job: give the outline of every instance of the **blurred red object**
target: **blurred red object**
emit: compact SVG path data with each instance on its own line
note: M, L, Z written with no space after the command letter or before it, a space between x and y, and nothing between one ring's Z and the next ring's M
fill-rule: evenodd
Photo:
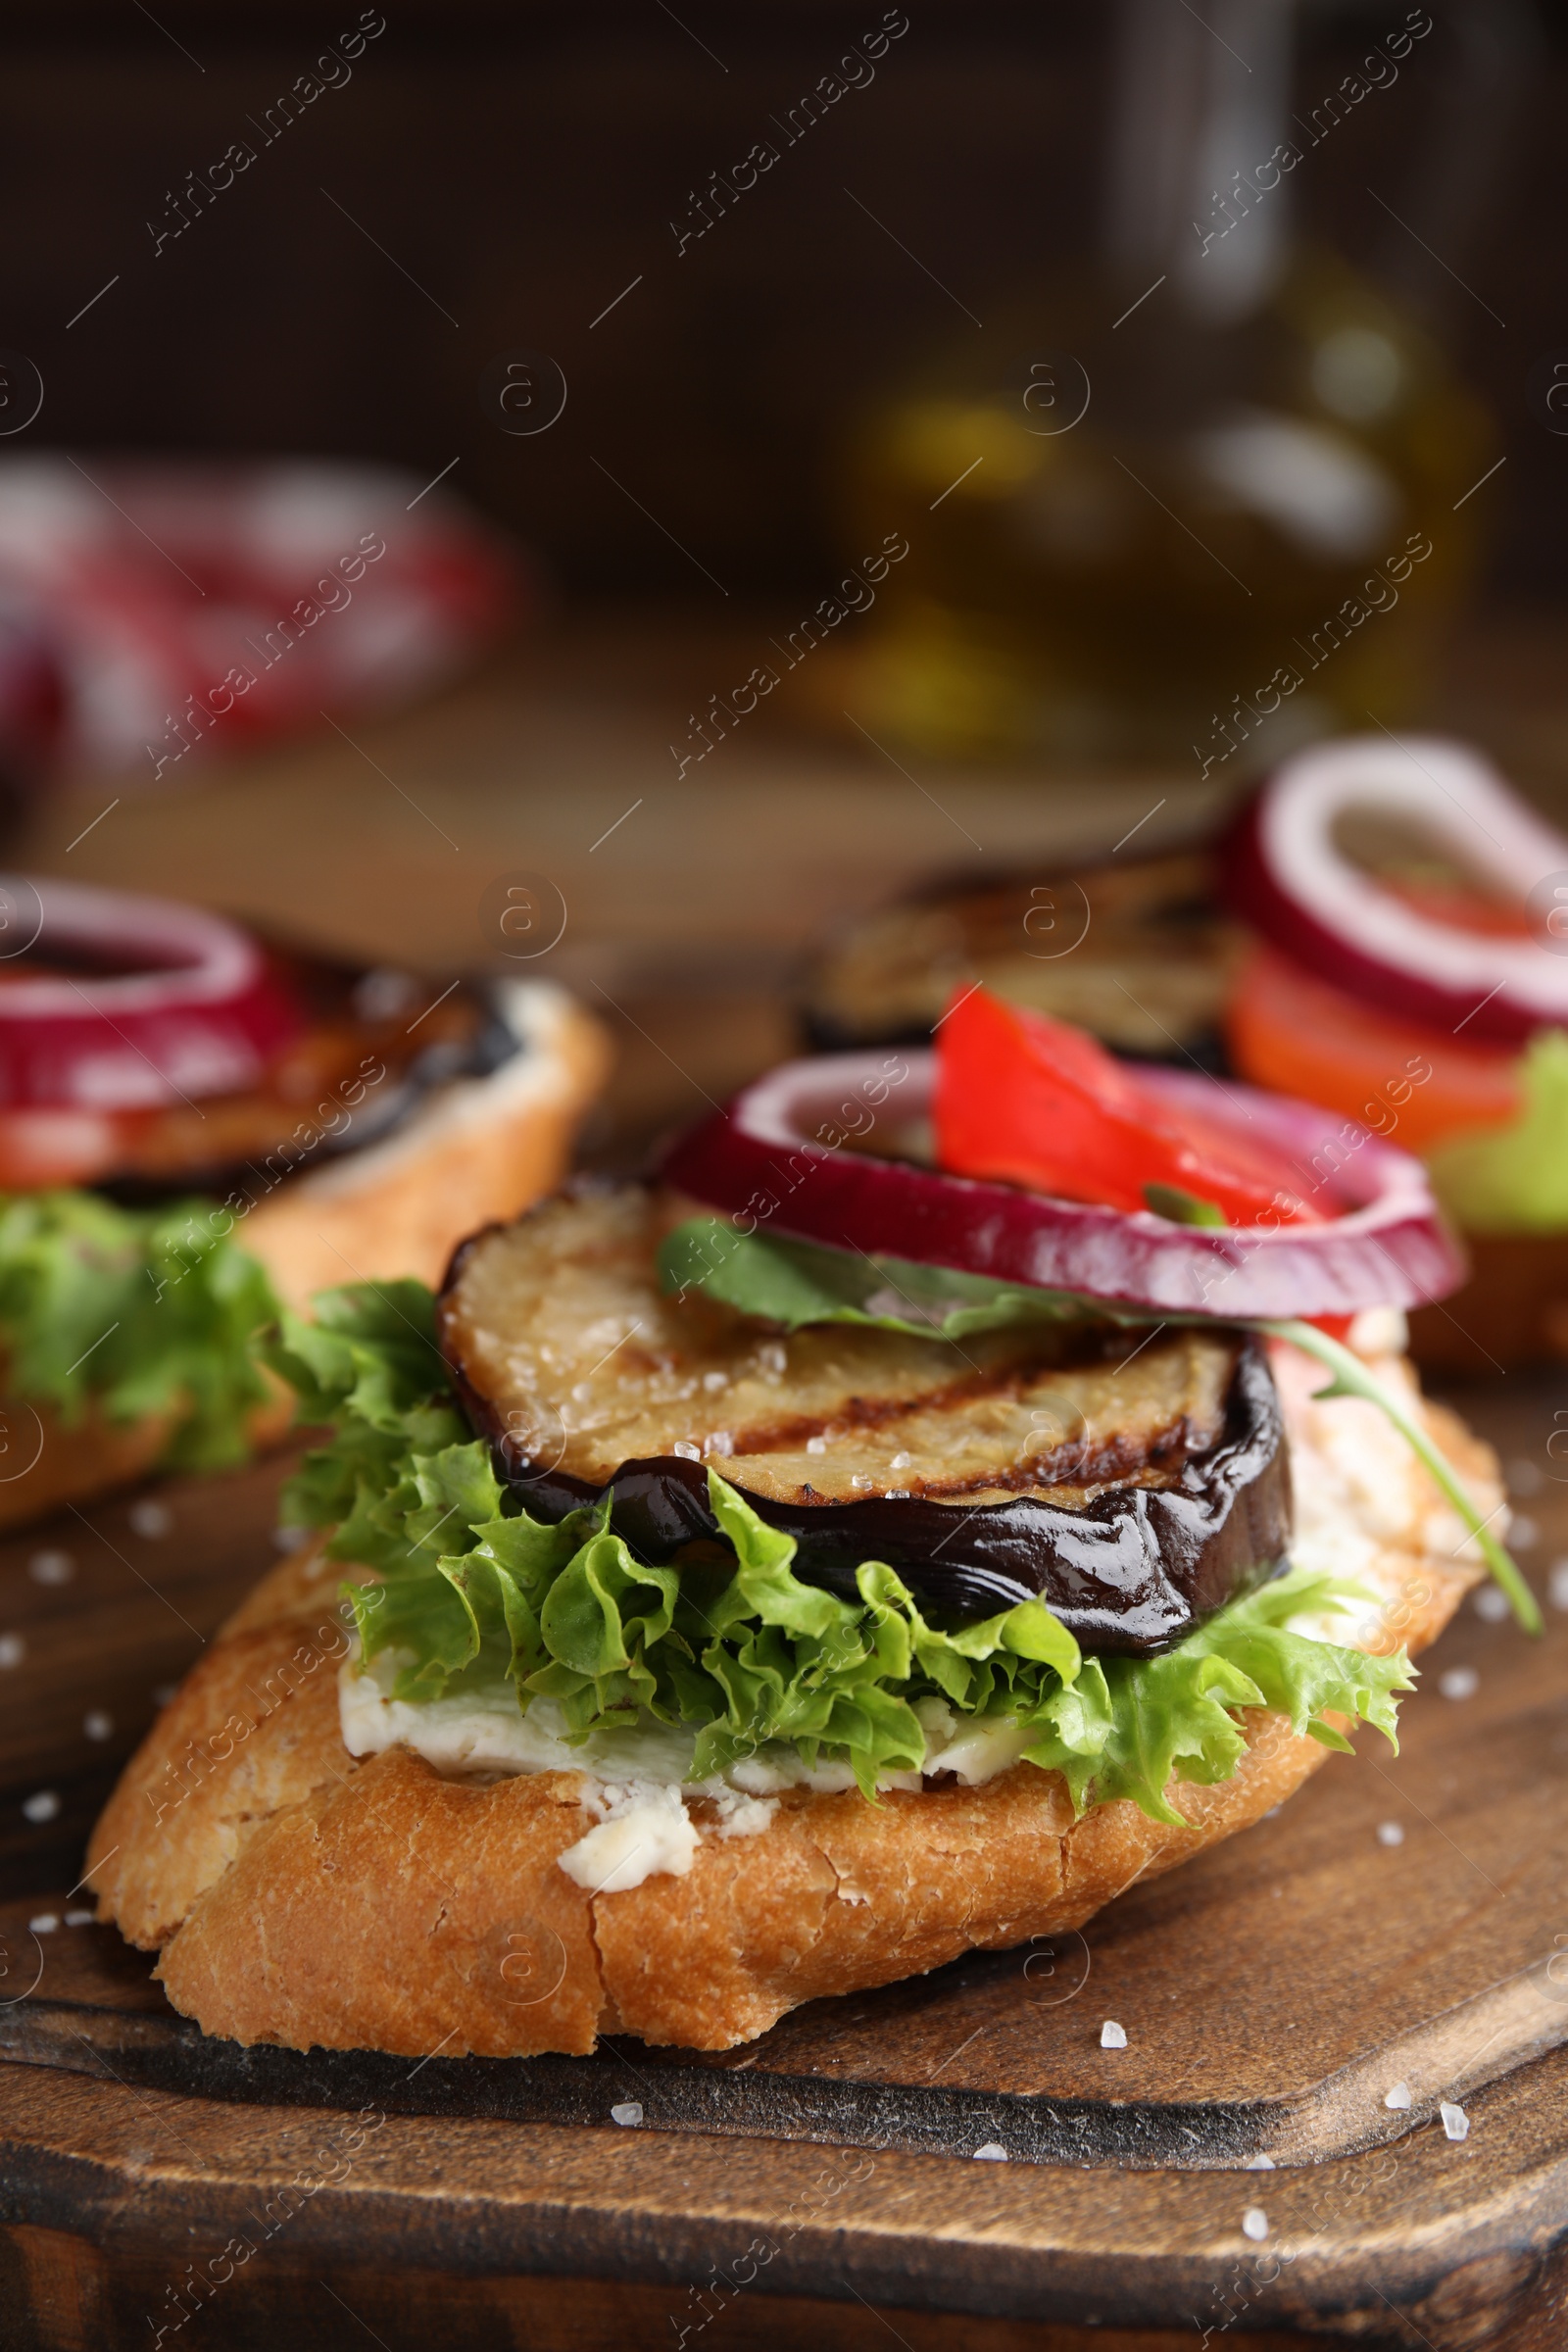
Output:
M292 460L231 464L28 457L0 461L0 604L54 672L52 748L61 762L140 769L150 782L210 749L231 751L295 728L398 705L458 671L494 636L531 583L515 552L455 499L392 469Z

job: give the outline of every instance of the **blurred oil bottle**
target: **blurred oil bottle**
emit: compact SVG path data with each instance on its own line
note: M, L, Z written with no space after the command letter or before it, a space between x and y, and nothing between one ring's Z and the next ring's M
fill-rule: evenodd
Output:
M1304 738L1376 715L1394 725L1418 705L1446 623L1473 573L1484 506L1458 502L1499 453L1492 419L1456 377L1422 304L1294 231L1295 179L1311 172L1313 150L1406 74L1425 77L1426 187L1390 189L1396 210L1459 240L1487 139L1528 42L1528 17L1504 0L1446 11L1446 55L1420 9L1400 16L1354 74L1298 91L1298 9L1289 0L1212 0L1200 17L1172 0L1122 0L1106 250L1079 273L988 313L863 418L845 466L854 542L898 527L912 551L889 583L854 687L866 724L937 757L1195 760L1237 778ZM1464 147L1445 147L1462 98Z

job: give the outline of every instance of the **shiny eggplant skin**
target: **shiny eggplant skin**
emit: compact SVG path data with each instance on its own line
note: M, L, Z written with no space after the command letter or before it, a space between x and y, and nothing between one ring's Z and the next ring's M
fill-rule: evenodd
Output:
M797 1539L796 1574L853 1598L857 1565L873 1559L894 1566L923 1606L967 1619L992 1615L1024 1599L1043 1598L1089 1653L1152 1655L1174 1646L1218 1608L1281 1571L1293 1521L1289 1459L1279 1402L1261 1343L1250 1340L1240 1352L1218 1442L1186 1461L1171 1487L1120 1486L1072 1510L1031 1494L971 1508L922 1499L872 1497L849 1504L802 1505L741 1492L764 1521ZM703 1463L673 1456L624 1461L609 1483L612 1528L644 1559L667 1562L689 1544L719 1539ZM606 1489L520 1458L486 1401L455 1368L454 1379L474 1429L491 1441L499 1476L528 1514L553 1521L601 1498Z

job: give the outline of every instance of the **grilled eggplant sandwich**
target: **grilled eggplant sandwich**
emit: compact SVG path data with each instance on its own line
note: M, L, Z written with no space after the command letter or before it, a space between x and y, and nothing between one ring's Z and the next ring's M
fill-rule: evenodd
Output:
M1419 1394L1400 1353L1400 1310L1460 1275L1417 1162L1300 1105L1113 1061L1086 1035L975 991L943 1023L936 1051L832 1056L777 1070L674 1150L658 1184L573 1187L459 1250L438 1302L415 1284L340 1290L280 1329L270 1357L333 1435L287 1492L286 1514L308 1535L210 1647L129 1766L95 1835L90 1870L104 1916L150 1948L172 2000L209 2031L249 2042L501 2054L587 2051L606 2031L710 2049L756 2037L790 2007L1079 1925L1123 1887L1259 1819L1363 1722L1391 1739L1410 1661L1489 1564L1530 1625L1536 1604L1488 1524L1501 1507L1491 1454Z
M0 1527L161 1467L222 1468L287 1425L292 1402L258 1371L249 1341L279 1309L350 1275L438 1278L455 1242L486 1216L512 1214L560 1180L577 1118L599 1080L604 1049L598 1028L559 988L529 983L432 983L397 969L359 967L268 944L203 909L110 891L12 877L0 885Z

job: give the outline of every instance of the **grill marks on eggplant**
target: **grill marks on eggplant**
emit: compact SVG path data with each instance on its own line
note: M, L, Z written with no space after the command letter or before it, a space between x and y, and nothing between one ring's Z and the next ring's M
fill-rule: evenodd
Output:
M1236 1351L1227 1346L1189 1341L1185 1333L1152 1361L1135 1384L1111 1364L1008 1368L994 1375L989 1386L956 1384L950 1391L867 1424L855 1419L856 1398L841 1419L783 1443L740 1445L725 1470L738 1484L780 1501L851 1501L865 1494L980 1504L1024 1492L1048 1492L1058 1505L1083 1504L1111 1483L1167 1484L1189 1453L1211 1446L1218 1434ZM816 1455L807 1449L805 1439L815 1436L826 1449Z
M857 1566L873 1558L895 1566L928 1606L986 1615L1025 1597L1043 1597L1090 1651L1157 1652L1282 1565L1291 1517L1289 1471L1277 1397L1260 1346L1222 1334L1177 1331L1138 1343L1110 1325L977 1335L961 1345L851 1326L820 1326L788 1336L695 1295L677 1301L660 1294L656 1243L685 1205L631 1187L567 1191L510 1226L479 1234L455 1258L441 1304L442 1345L475 1430L491 1439L500 1469L530 1512L552 1518L610 1493L612 1526L647 1559L713 1556L705 1464L714 1463L771 1524L797 1538L796 1572L853 1596Z
M456 1273L443 1311L448 1354L486 1404L513 1456L602 1486L623 1462L692 1449L750 1493L787 1503L851 1502L869 1493L975 1503L1045 1490L1061 1505L1083 1504L1109 1483L1167 1484L1190 1454L1215 1443L1236 1360L1234 1342L1184 1331L1140 1348L1121 1331L989 1333L958 1344L845 1325L817 1326L787 1337L694 1294L680 1301L661 1295L653 1255L662 1227L657 1200L640 1192L564 1197L515 1226L478 1238Z

